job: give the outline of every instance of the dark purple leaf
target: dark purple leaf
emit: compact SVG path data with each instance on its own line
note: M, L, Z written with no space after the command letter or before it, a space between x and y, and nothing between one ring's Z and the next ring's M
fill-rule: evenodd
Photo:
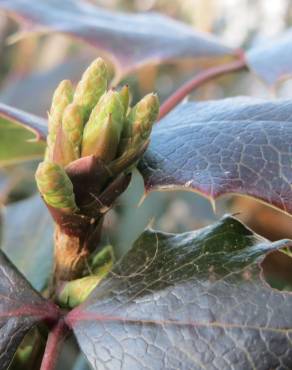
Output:
M154 13L129 14L109 11L85 2L74 0L59 1L55 0L43 0L38 2L31 0L1 0L0 7L10 13L15 14L26 22L26 26L30 31L39 30L63 32L76 37L92 45L107 54L116 66L121 76L141 66L151 63L155 64L170 60L185 58L216 57L235 55L235 51L224 45L211 35L195 32L191 27L162 15Z
M234 218L226 217L214 225L197 231L180 234L167 234L148 230L138 239L131 250L116 267L111 275L96 288L86 302L72 311L66 318L68 324L72 326L80 346L94 369L176 369L197 370L201 369L240 370L249 370L292 369L292 343L291 339L292 319L291 307L292 303L292 295L271 289L262 278L261 262L268 252L278 248L292 245L289 241L271 243L255 234Z
M279 37L275 38L275 40L268 40L259 45L257 45L249 50L246 54L247 62L251 70L255 72L263 81L269 85L273 85L281 80L291 77L292 73L292 55L291 51L292 45L292 29L289 29Z
M144 178L147 191L179 188L196 191L207 197L212 201L222 194L235 193L251 196L261 200L292 215L292 102L287 100L267 101L258 99L242 98L232 98L222 100L197 103L188 103L181 105L160 121L154 128L149 147L140 165L140 170Z
M2 370L7 369L11 361L18 346L28 331L37 323L48 320L52 321L56 320L59 314L57 307L52 303L42 298L29 284L9 261L2 251L0 251L0 365ZM19 244L19 248L23 247Z

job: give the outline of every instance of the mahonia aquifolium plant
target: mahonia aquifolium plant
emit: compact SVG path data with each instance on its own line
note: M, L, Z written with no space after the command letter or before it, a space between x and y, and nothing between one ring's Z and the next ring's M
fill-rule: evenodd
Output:
M55 263L54 280L69 281L76 279L76 286L71 284L66 286L60 295L62 303L67 299L68 291L76 291L81 279L89 275L92 268L87 269L89 255L93 255L100 240L100 232L105 213L112 205L115 200L128 186L132 169L147 148L152 127L159 114L159 103L157 95L152 93L145 96L134 107L129 106L131 99L129 89L127 85L118 90L108 89L109 75L106 62L99 57L85 71L75 90L70 81L65 80L60 83L54 94L48 118L48 131L47 144L44 161L39 164L35 177L39 191L55 222ZM88 286L94 287L94 278L87 279ZM78 293L72 301L79 301ZM82 281L82 287L86 286L86 281Z

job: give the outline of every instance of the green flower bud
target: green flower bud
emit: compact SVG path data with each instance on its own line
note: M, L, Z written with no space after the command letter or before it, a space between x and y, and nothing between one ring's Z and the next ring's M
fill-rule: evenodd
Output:
M70 103L66 108L63 114L62 123L62 137L60 141L60 145L62 146L62 160L60 164L64 166L77 159L80 158L80 153L84 123L83 120L83 112L82 108L74 103Z
M46 154L46 158L52 159L53 152L53 148L56 140L56 136L59 129L62 123L62 116L65 109L67 105L71 103L73 98L73 88L71 82L68 80L63 80L58 86L54 93L48 119L48 127L49 131L47 140L48 148Z
M144 144L149 137L152 129L153 124L157 118L159 111L159 102L158 98L156 94L151 93L142 98L130 112L128 116L125 121L124 126L122 133L122 138L120 142L118 150L118 154L121 155L129 150L132 151L134 147L136 150L140 146Z
M98 158L102 160L106 163L108 163L113 159L114 159L116 155L119 142L119 136L116 127L115 123L112 118L112 115L110 115L102 121L98 123L98 127L96 127L97 132L97 136L92 138L91 143L90 141L91 146L87 145L90 143L86 142L82 151L82 156L93 155Z
M156 94L151 93L147 95L139 101L136 105L132 110L129 116L129 124L131 128L131 137L135 137L137 134L140 138L144 140L148 138L151 132L153 123L154 123L158 116L159 110L159 102L158 98Z
M110 90L103 95L96 106L93 110L87 123L84 128L82 146L82 156L94 155L99 158L107 162L111 161L116 155L121 133L123 122L124 107L118 92Z
M130 94L128 85L126 85L120 90L119 94L120 93L121 100L123 104L124 108L124 115L126 116L128 111L130 99Z
M100 98L104 93L106 91L108 79L108 73L106 64L102 58L99 58L94 61L91 64L86 70L76 88L74 96L74 103L81 106L83 110L85 122L89 116L91 111L97 103Z
M38 167L35 176L38 188L40 192L47 204L55 208L62 209L64 212L73 213L77 211L77 207L75 202L75 198L73 190L73 185L70 179L64 170L61 166L55 163L49 162L41 162Z

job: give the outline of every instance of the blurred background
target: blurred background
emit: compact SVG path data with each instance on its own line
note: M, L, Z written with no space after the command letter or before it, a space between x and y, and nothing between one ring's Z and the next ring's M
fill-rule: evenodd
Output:
M284 238L292 238L292 219L280 212L249 198L234 196L228 196L217 200L215 213L208 200L192 192L168 192L152 193L144 199L143 180L137 171L129 188L119 200L115 208L108 213L103 242L113 244L117 256L123 255L141 232L148 226L169 232L180 232L196 229L209 224L226 213L234 213L258 233L272 240ZM73 81L78 81L83 71L92 60L100 55L96 49L63 35L57 34L28 37L12 44L13 36L18 29L18 24L0 11L0 101L32 113L45 117L50 105L52 93L60 80L69 78ZM213 33L229 46L247 48L279 34L292 25L292 0L131 0L91 0L91 3L116 11L135 12L157 11L188 24L196 30ZM34 173L38 160L29 160L18 163L3 163L0 169L0 198L2 221L1 225L2 243L4 249L14 248L14 260L22 266L22 254L13 247L18 239L13 231L5 230L6 226L11 225L21 234L21 241L23 245L31 243L32 234L27 232L33 224L39 235L33 235L35 247L40 242L48 248L52 247L52 225L47 213L38 198L34 181ZM151 91L157 91L162 101L197 72L206 67L206 62L195 63L188 60L178 63L170 63L159 66L150 66L139 70L121 82L128 82L134 94L134 100ZM271 91L263 83L250 73L241 72L216 79L206 84L193 93L189 99L199 100L218 99L229 96L246 95L273 99L277 97L292 98L292 80L284 82ZM13 146L13 132L5 138L8 146ZM76 369L86 369L86 364L81 360Z

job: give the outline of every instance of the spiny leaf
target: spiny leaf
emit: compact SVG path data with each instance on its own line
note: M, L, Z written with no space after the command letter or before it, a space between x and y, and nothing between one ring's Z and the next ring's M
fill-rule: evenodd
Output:
M150 145L140 165L140 170L144 178L147 191L154 190L179 188L196 191L206 196L212 201L221 195L229 193L237 193L254 197L282 210L292 215L292 102L287 100L267 101L259 99L241 97L198 103L187 103L179 106L158 123L153 129Z
M17 202L6 207L3 212L3 234L1 248L8 256L17 267L25 276L36 290L41 290L46 286L51 272L53 259L53 224L49 214L38 194L25 200Z
M162 15L154 13L129 14L109 11L84 2L73 0L60 1L56 0L44 0L40 2L29 0L2 0L0 4L1 8L17 15L29 25L29 31L55 31L63 32L81 39L108 54L122 76L141 66L151 63L161 63L171 59L230 56L235 54L234 50L224 45L211 35L195 32L191 27Z
M9 261L2 251L0 251L0 338L0 363L1 369L7 369L19 345L26 334L33 326L39 322L46 320L55 320L58 315L58 309L54 304L42 298L37 292L33 290L29 284Z
M291 51L292 45L292 29L289 29L279 37L275 38L275 40L267 40L256 46L251 48L246 54L247 62L251 70L255 72L264 82L271 86L284 79L292 77L292 55Z
M276 369L290 369L292 365L292 346L291 341L292 315L291 311L292 295L271 289L262 279L260 264L267 252L292 244L290 240L271 243L255 234L234 218L226 217L214 225L197 231L180 234L167 234L148 230L141 235L132 248L116 267L110 277L106 278L93 292L86 302L69 313L66 320L73 329L81 348L94 369L188 369L197 370L201 369L240 370L259 369L263 370Z

